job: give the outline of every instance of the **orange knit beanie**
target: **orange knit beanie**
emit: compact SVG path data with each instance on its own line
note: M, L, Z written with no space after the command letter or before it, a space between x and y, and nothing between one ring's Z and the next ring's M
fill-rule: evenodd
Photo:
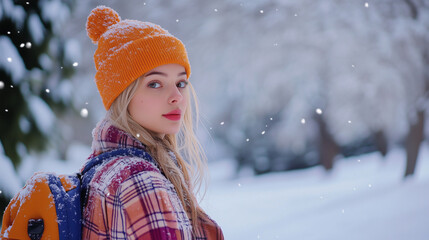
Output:
M158 25L148 22L143 22L135 20L122 20L116 11L108 7L103 6L99 6L92 10L88 17L86 27L88 35L94 43L98 45L94 55L94 59L96 70L95 80L106 110L108 110L113 102L132 82L145 73L161 65L175 63L184 66L188 79L191 72L187 53L183 43Z

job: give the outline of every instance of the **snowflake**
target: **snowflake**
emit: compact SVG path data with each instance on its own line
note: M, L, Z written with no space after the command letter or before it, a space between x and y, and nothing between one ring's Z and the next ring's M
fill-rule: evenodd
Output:
M80 111L80 115L85 118L88 116L88 110L85 108L84 108Z

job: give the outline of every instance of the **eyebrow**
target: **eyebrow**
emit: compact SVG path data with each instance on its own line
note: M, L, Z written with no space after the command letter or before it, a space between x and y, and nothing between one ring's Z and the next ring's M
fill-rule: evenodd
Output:
M153 71L154 72L150 72L145 75L145 77L147 77L153 75L160 75L165 77L169 76L167 74L163 72ZM186 72L182 72L177 75L179 77L183 75L187 75Z

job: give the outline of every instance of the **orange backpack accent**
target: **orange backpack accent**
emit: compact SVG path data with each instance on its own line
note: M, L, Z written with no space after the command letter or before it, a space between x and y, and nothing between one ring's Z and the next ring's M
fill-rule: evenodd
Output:
M79 227L79 239L80 237L80 221L81 217L80 200L80 181L77 176L58 175L51 173L46 173L40 172L34 174L26 183L22 190L11 200L4 213L1 234L1 239L26 239L30 240L37 239L60 239L60 231L64 234L64 229L59 227L60 221L64 221L64 217L69 219L74 218Z

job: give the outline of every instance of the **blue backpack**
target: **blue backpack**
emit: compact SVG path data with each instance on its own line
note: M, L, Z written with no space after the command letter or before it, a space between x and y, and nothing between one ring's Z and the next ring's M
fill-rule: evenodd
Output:
M96 167L111 158L119 156L136 156L141 157L153 163L153 161L150 155L142 149L132 148L123 148L103 153L89 160L86 164L82 172L72 175L58 175L54 173L39 172L34 174L31 178L27 180L26 184L14 197L9 203L4 213L3 218L0 239L29 239L33 240L46 239L72 240L77 239L81 239L82 219L82 211L86 203L86 198L89 184L96 172Z

